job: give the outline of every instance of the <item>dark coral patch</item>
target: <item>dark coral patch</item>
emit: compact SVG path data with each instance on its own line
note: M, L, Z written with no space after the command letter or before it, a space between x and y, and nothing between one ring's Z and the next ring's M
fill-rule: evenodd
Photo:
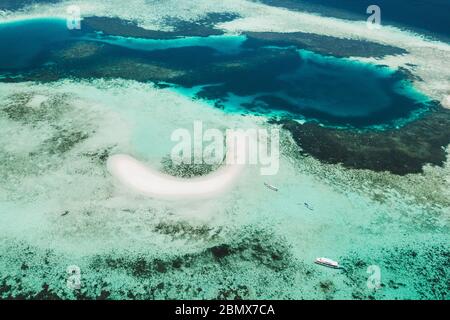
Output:
M433 110L419 120L410 123L399 129L358 131L354 130L344 130L324 127L312 122L302 124L289 120L279 121L292 135L297 144L301 147L304 153L327 163L334 164L341 164L345 167L356 169L367 169L377 171L388 171L392 173L402 175L422 172L424 164L443 165L446 160L446 153L444 147L450 143L450 110L437 106Z

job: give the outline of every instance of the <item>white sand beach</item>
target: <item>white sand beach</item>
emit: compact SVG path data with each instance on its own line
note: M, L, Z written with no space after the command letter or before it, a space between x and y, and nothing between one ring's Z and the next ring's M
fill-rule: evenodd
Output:
M122 154L110 157L107 164L109 172L119 181L133 190L142 194L152 197L171 199L189 198L190 199L211 197L222 193L230 188L240 175L244 167L243 165L235 164L228 164L213 173L203 177L189 179L177 178L171 176L160 172L147 166L131 156Z

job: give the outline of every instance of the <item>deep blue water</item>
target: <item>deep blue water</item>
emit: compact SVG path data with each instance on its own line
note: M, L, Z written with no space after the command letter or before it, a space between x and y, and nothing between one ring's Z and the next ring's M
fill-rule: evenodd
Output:
M356 20L363 20L367 19L368 15L366 11L369 5L378 5L381 10L382 23L397 26L424 34L445 41L450 42L450 0L379 0L375 1L371 0L263 0L263 2L274 5L286 7L292 9L305 10L327 16Z
M396 125L412 119L423 110L427 110L427 99L412 88L403 75L388 68L355 62L345 59L316 54L310 51L279 47L275 48L245 44L246 36L216 36L203 38L193 37L168 40L141 39L117 37L107 37L100 34L87 34L80 31L69 31L63 20L38 19L0 25L0 73L3 78L8 74L14 77L32 74L35 80L41 80L47 69L53 67L52 76L89 78L94 77L111 77L107 69L114 66L115 76L146 81L162 82L159 74L142 74L141 67L146 64L160 66L172 70L183 71L183 75L166 82L188 95L216 101L224 111L261 114L269 116L285 116L297 119L314 120L328 125L358 127ZM81 41L106 46L90 57L66 61L56 54ZM117 70L117 62L127 62L126 71ZM138 67L133 68L129 61L138 61ZM198 90L188 89L198 86Z
M41 19L37 20L19 21L0 24L0 68L5 70L12 69L25 68L34 64L34 60L39 56L39 54L47 49L54 43L69 39L75 35L66 28L66 22L62 20L50 19Z

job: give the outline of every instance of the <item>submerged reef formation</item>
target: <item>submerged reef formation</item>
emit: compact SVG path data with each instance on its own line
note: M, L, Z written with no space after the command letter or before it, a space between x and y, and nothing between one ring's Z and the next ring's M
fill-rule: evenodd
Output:
M416 242L404 247L380 248L369 253L351 252L341 260L344 269L331 272L301 262L294 258L286 241L265 230L246 227L240 233L228 236L225 240L198 252L174 255L126 253L106 253L81 260L63 256L51 251L41 251L34 247L21 244L9 246L10 250L23 252L14 257L9 255L1 260L2 274L0 278L0 297L4 299L177 299L181 298L238 300L243 299L333 299L337 298L352 299L448 299L448 267L450 253L444 244L429 245ZM81 269L80 287L73 289L67 288L67 275L63 266L74 260ZM380 288L367 288L367 269L375 260L383 272Z
M402 175L422 172L424 164L432 164L442 166L448 157L445 148L450 142L450 111L442 108L437 104L433 110L416 121L407 124L403 127L384 130L364 130L366 131L336 129L323 127L316 123L310 122L303 124L290 120L274 121L293 134L294 139L302 149L303 152L327 163L340 164L347 168L366 169L377 171L388 171L392 173Z
M77 1L82 13L81 30L66 29L66 2L26 0L1 2L0 42L5 44L0 51L0 277L0 299L449 299L450 187L450 112L442 102L448 92L450 45L388 25L374 32L366 28L365 19L329 8L313 15L318 6L287 0L183 0L127 1L119 0ZM280 129L279 172L273 176L260 176L257 166L247 166L231 188L208 199L166 199L139 194L119 182L107 170L108 159L123 153L175 177L188 179L216 172L220 166L175 164L167 155L172 152L171 133L180 128L189 128L200 119L207 128ZM338 261L343 268L336 270L313 264L320 255ZM370 287L371 270L380 270L379 287ZM265 186L269 184L277 187L277 193Z
M296 264L285 242L264 230L253 230L249 227L239 234L231 235L227 242L208 247L197 253L176 255L167 257L135 254L131 252L118 255L115 253L93 256L80 264L83 277L82 286L75 291L66 289L65 272L55 272L67 258L50 251L40 252L34 248L21 245L13 250L21 248L23 253L13 260L3 259L0 264L4 271L0 279L0 298L24 299L115 299L119 298L134 299L172 299L176 298L233 299L249 299L257 296L270 298L290 296L282 291L293 278ZM265 279L272 290L254 287L251 282L258 278ZM7 274L18 264L20 265L21 275ZM235 271L240 273L241 277L236 277ZM259 270L253 275L255 268ZM50 278L44 274L52 274Z
M230 13L209 13L204 17L194 21L189 21L173 18L168 18L165 22L165 26L174 30L170 31L149 30L138 26L136 23L118 18L104 17L87 17L83 19L83 25L87 27L87 31L100 32L106 35L113 36L118 36L153 39L175 39L181 37L191 37L198 36L203 37L215 35L223 35L223 31L215 27L216 23L230 21L240 17L236 14Z

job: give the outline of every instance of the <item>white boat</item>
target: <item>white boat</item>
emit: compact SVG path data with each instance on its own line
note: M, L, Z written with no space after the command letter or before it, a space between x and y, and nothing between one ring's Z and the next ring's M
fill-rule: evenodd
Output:
M280 190L276 187L267 183L264 183L265 186L270 189L277 192Z
M336 269L340 268L339 263L330 259L326 258L317 258L314 263Z

